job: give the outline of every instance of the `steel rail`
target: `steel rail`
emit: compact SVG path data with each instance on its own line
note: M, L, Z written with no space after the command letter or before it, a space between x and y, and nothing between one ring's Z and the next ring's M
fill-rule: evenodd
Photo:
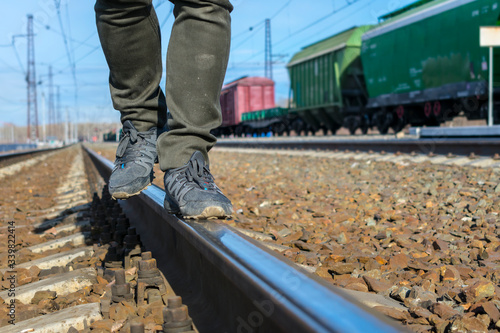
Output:
M158 265L177 294L182 295L200 332L395 332L407 331L403 327L393 321L375 314L365 307L356 303L341 291L296 266L285 258L269 250L223 223L212 220L201 222L190 220L184 221L167 213L163 208L164 191L154 184L140 194L121 203L132 225L136 227L143 243L158 261ZM109 177L113 164L93 151L85 148L104 179Z
M451 153L459 155L469 155L473 152L475 155L490 156L500 152L500 139L489 139L485 138L477 139L450 139L440 138L416 139L348 139L305 137L292 137L288 138L256 138L234 139L222 139L218 141L217 147L252 148L287 149L332 150L340 150L386 152L414 153L427 154L431 153L438 154L446 154Z
M39 149L25 150L17 152L5 153L1 153L0 156L0 162L6 161L12 158L15 158L28 155L33 155L46 152L53 151L64 148L69 146L62 146L64 147L47 148Z

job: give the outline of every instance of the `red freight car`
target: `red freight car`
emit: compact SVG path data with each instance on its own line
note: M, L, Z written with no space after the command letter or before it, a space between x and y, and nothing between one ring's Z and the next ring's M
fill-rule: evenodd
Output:
M246 112L261 110L275 107L274 82L270 79L262 77L242 77L223 86L220 99L223 119L222 128L232 127L240 123L242 114Z

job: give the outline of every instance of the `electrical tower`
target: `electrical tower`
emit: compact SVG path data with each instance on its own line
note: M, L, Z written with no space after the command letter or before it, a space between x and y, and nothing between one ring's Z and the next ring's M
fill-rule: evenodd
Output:
M38 117L36 83L35 61L34 44L33 21L33 15L28 15L27 35L28 43L28 54L27 61L28 63L26 79L27 83L27 134L29 142L36 142L39 136L38 129Z
M61 120L60 103L60 86L58 85L57 84L56 89L57 102L55 110L55 115L56 123L60 124L62 122Z
M52 66L49 66L48 83L49 94L47 95L49 96L48 101L48 117L49 131L49 135L54 136L55 134L55 129L54 131L55 125L55 109L54 98L53 79Z
M272 57L271 36L271 30L270 19L266 19L265 22L265 77L266 77L272 80L273 79L272 70Z

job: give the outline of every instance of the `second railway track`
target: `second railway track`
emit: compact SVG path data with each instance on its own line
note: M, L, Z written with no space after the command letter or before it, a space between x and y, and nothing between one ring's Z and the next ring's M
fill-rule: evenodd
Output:
M500 151L500 140L496 138L465 138L461 139L455 138L429 138L425 139L409 138L395 138L394 136L356 137L313 137L283 137L261 138L230 138L218 140L218 147L243 148L291 149L313 149L330 151L335 150L347 150L363 152L409 153L418 154L444 154L469 155L473 153L480 156L491 156L498 155Z

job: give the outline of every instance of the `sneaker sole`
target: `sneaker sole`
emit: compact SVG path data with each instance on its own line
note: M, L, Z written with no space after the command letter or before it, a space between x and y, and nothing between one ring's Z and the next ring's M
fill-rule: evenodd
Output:
M133 196L139 195L143 190L147 189L150 184L151 186L151 183L150 182L147 186L135 193L129 194L131 193L123 192L116 192L112 194L112 198L116 200L118 199L125 200Z
M218 206L210 206L205 208L201 214L192 216L188 216L184 215L184 218L191 219L202 219L219 218L223 218L231 216L230 214L226 214L224 209L222 207Z

